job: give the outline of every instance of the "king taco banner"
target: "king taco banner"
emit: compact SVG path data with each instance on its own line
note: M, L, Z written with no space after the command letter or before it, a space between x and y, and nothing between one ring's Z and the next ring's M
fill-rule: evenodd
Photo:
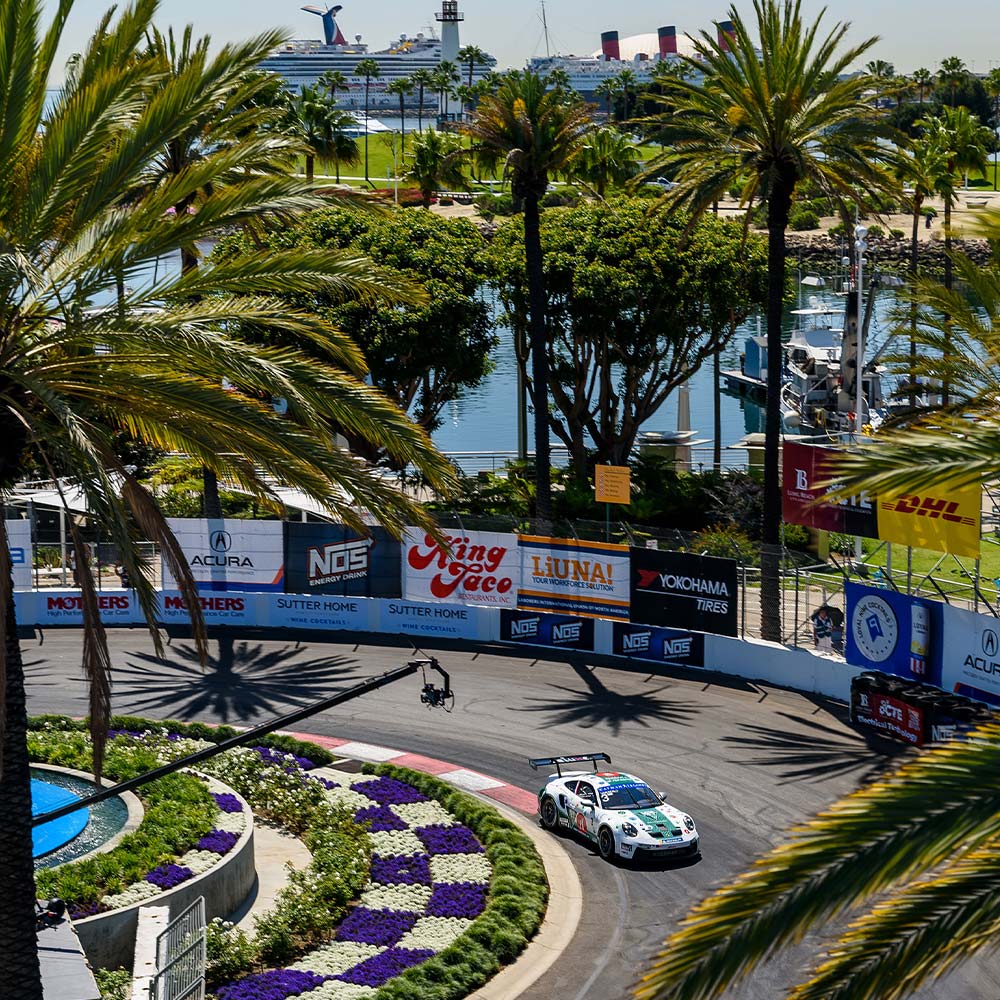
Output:
M625 621L629 620L630 598L630 570L629 547L599 542L532 536L519 536L521 577L516 606L521 610L540 611Z
M407 528L404 536L402 565L403 595L406 600L476 605L488 607L511 608L516 606L520 569L516 535L485 532L467 532L446 534L444 546L418 528Z

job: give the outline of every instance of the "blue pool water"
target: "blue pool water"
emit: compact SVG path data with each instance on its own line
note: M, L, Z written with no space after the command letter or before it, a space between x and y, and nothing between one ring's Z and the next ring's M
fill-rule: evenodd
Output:
M33 829L33 856L37 858L51 853L78 837L88 825L90 817L88 809L82 809ZM32 805L32 816L50 811L75 801L79 801L80 797L64 787L33 777L31 781Z

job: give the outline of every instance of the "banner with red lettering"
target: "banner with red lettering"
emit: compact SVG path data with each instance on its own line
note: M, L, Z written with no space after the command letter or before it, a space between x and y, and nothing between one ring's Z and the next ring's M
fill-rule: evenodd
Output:
M503 608L516 607L519 578L518 540L516 535L475 531L465 532L446 531L446 548L442 546L424 531L409 527L404 534L402 567L403 595L406 600L463 604Z

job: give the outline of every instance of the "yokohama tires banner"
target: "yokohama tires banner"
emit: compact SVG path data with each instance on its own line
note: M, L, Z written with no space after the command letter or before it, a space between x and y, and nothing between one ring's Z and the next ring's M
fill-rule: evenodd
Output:
M516 606L519 578L518 539L516 535L484 532L446 533L447 549L440 546L434 539L418 529L408 528L404 536L403 555L403 595L407 600L471 605L499 608L510 608Z

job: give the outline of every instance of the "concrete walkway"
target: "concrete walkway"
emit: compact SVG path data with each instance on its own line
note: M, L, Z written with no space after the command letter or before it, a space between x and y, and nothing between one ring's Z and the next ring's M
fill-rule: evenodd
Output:
M229 919L248 934L254 931L254 918L273 908L278 894L288 883L288 864L298 870L306 869L311 859L311 854L301 840L282 830L255 819L254 843L257 880L254 892Z

